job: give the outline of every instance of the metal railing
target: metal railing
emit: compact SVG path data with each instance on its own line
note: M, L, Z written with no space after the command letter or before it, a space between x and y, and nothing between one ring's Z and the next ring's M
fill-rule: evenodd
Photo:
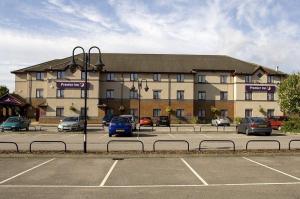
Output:
M154 141L153 145L153 149L154 153L156 149L155 147L156 143L161 142L183 142L187 144L187 151L189 151L190 147L190 145L188 141L184 140L156 140L157 141Z
M273 142L278 143L279 151L281 149L281 145L279 141L277 140L249 140L246 144L246 150L248 150L248 144L251 142Z
M294 140L290 140L289 145L289 150L291 150L291 143L294 142L300 142L300 139L292 139Z
M65 153L67 150L67 146L65 142L63 141L32 141L30 144L29 149L31 153L32 151L32 144L35 143L61 143L64 145L64 149Z
M144 152L144 143L142 141L138 140L111 140L107 142L107 152L109 152L109 144L113 142L134 142L141 143L142 148L142 152Z
M201 151L201 144L205 142L228 142L232 143L233 147L233 151L235 151L236 147L235 146L235 142L231 140L223 140L219 139L217 140L202 140L199 144L199 151Z
M1 141L0 144L12 144L16 146L17 153L18 151L19 153L19 148L17 143L13 142L9 142L8 140L8 142L4 141Z

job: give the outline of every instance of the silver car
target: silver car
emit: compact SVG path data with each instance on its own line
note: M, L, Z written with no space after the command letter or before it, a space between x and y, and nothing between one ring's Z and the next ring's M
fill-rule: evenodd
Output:
M226 117L219 117L217 118L212 120L211 123L212 126L230 126L230 120Z
M84 126L84 122L83 117L67 117L60 121L60 123L58 125L58 131L76 131L83 130Z

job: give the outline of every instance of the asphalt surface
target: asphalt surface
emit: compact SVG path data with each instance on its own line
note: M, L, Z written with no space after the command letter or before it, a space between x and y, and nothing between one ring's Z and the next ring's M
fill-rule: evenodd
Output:
M0 198L42 198L46 199L55 198L122 198L126 199L133 198L205 198L233 198L246 199L250 198L263 199L280 199L287 198L300 199L300 155L292 156L265 156L227 157L218 156L212 157L147 158L109 159L103 158L78 156L71 158L46 157L18 158L0 158Z
M223 130L222 126L220 131L216 131L216 127L205 126L205 131L198 131L194 132L192 127L180 127L178 130L175 126L170 133L169 128L159 128L155 131L151 131L150 128L135 132L133 137L126 137L118 136L109 138L108 135L107 130L101 130L96 127L92 127L88 130L87 141L87 148L89 152L106 151L107 149L107 143L112 140L133 140L137 142L114 142L109 144L109 151L117 151L138 150L142 149L140 141L144 144L145 151L152 151L155 140L184 140L188 141L190 150L199 150L199 145L202 140L232 140L234 143L237 150L245 150L247 142L250 140L276 140L280 142L281 149L288 149L290 140L300 140L300 135L286 135L278 131L273 131L272 136L256 135L247 136L243 134L238 134L234 132L234 127L227 127ZM68 151L83 151L83 136L82 132L57 132L56 127L44 127L39 131L30 130L32 131L9 132L5 131L0 133L0 142L13 142L17 143L21 151L29 151L29 146L32 141L62 141L66 143ZM156 142L155 147L156 151L167 150L187 150L187 143L182 141L183 142ZM201 145L201 150L233 150L233 145L231 142L225 141L223 142L203 142ZM61 143L34 143L32 146L32 151L46 150L59 151L64 150L64 145ZM274 141L272 142L252 142L248 144L248 149L279 149L279 144ZM15 150L15 146L12 144L8 144L0 143L0 150L4 151L11 150ZM291 148L296 149L300 149L300 141L296 141L291 144Z

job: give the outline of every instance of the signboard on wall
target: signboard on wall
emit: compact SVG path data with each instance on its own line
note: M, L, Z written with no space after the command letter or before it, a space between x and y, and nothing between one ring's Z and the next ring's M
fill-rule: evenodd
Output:
M85 88L85 82L57 82L57 88L62 89L74 88L83 89ZM90 85L91 84L87 83L87 87L89 90Z
M266 86L250 85L246 85L245 88L246 92L275 92L276 88L275 86Z

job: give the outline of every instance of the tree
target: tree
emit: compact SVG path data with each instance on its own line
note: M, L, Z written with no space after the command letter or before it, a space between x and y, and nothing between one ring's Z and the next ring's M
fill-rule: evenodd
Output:
M0 86L0 97L9 92L9 89L5 86Z
M266 111L263 107L259 106L259 111L262 115L266 117L267 116L267 112Z
M215 107L211 107L211 112L214 118L220 116L221 113L219 109Z
M291 75L280 84L279 89L278 95L279 97L279 103L282 111L283 111L290 114L295 114L300 115L300 73L296 73L298 74L293 74Z

